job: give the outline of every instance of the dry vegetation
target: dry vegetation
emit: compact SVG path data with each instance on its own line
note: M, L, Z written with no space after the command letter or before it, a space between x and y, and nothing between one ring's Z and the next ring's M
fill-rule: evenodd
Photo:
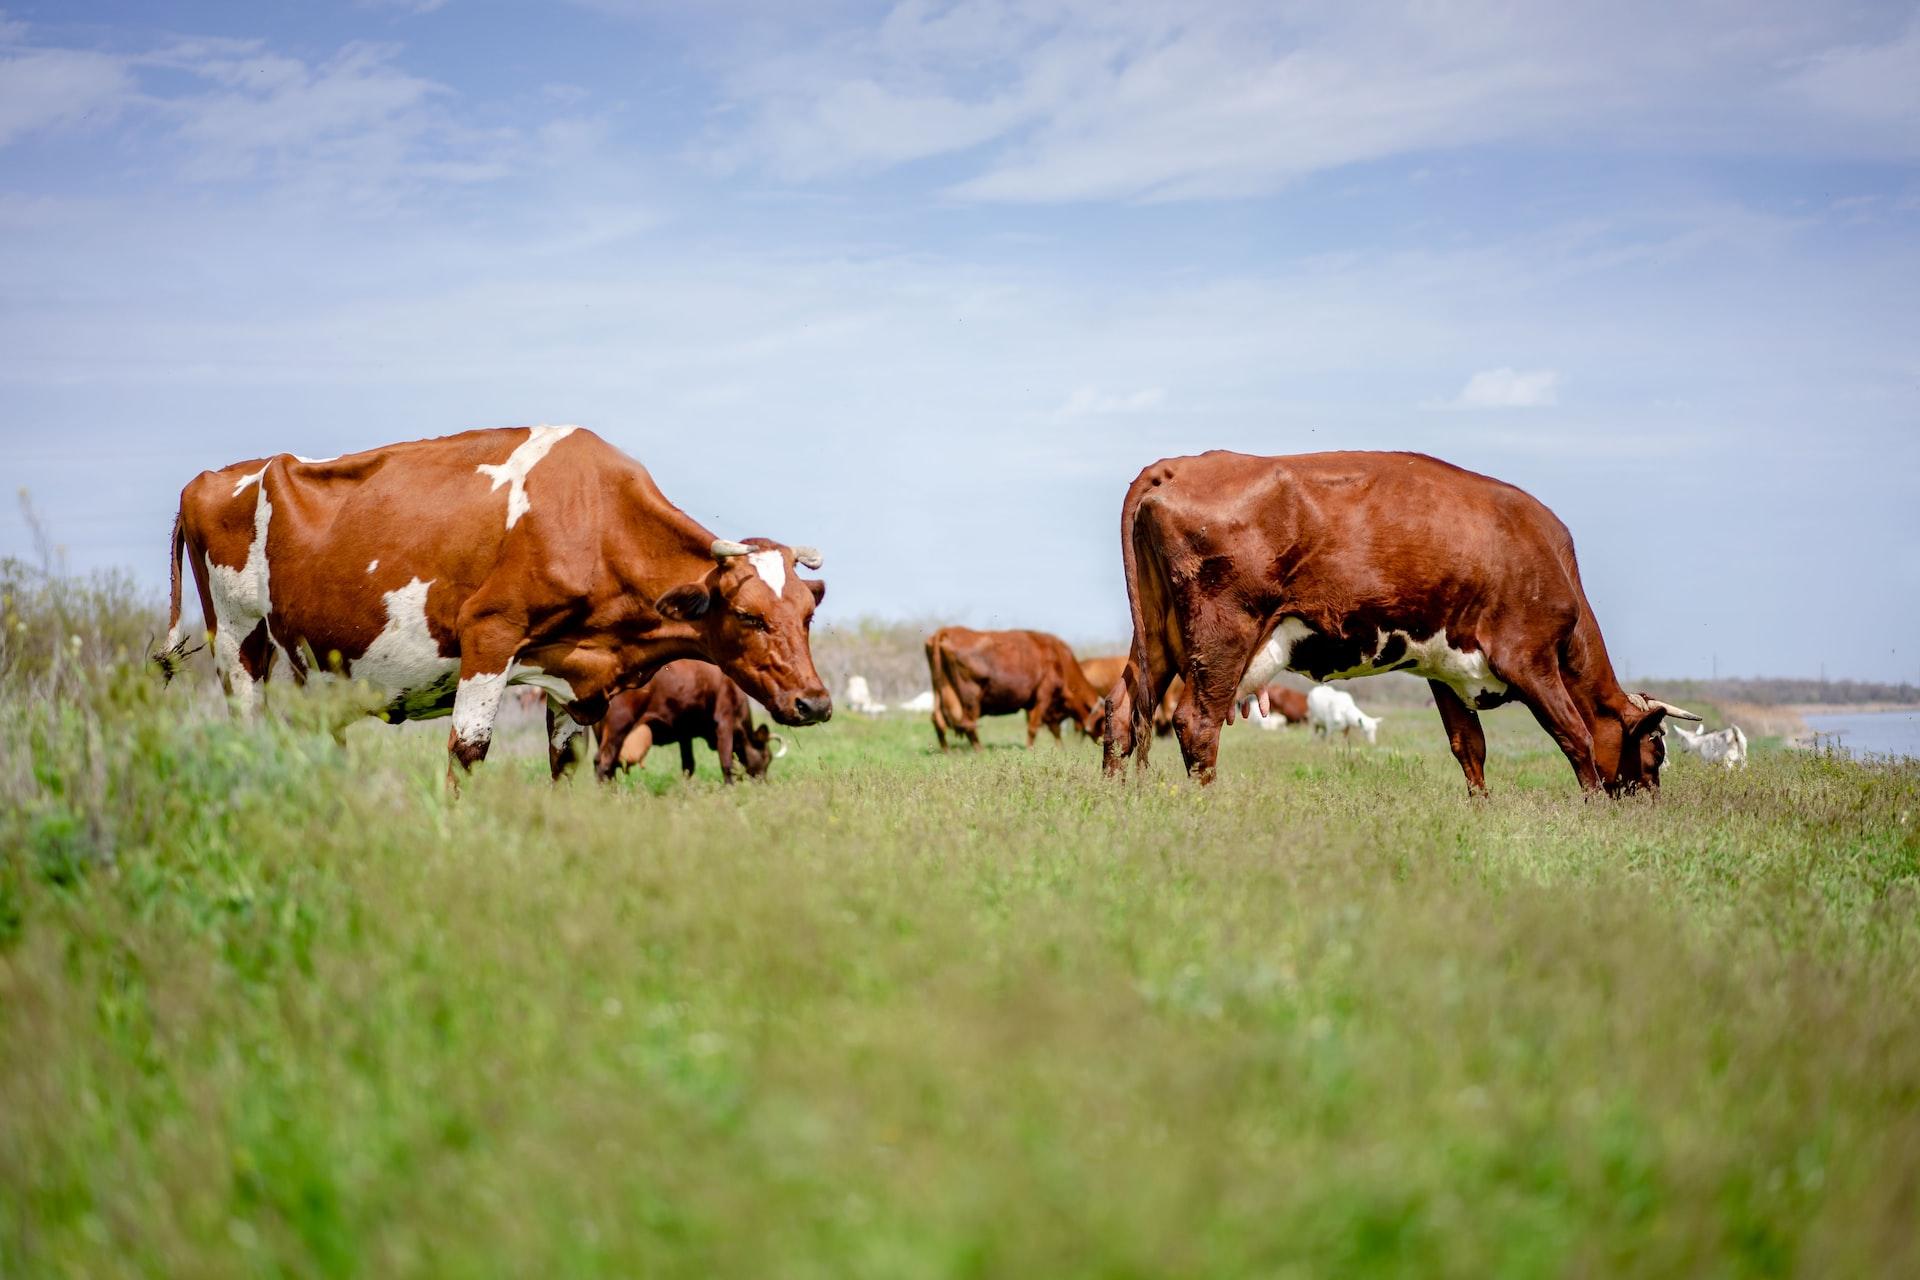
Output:
M940 759L920 718L839 719L802 735L767 785L680 784L667 761L626 787L548 786L536 757L491 761L456 804L441 792L441 735L363 724L335 746L321 704L282 688L264 724L230 726L199 682L161 690L104 621L73 657L15 647L0 689L0 1166L0 1275L586 1275L1913 1274L1920 1207L1920 769L1764 750L1746 774L1680 768L1660 802L1588 803L1523 712L1492 716L1494 800L1470 804L1428 712L1390 717L1375 751L1315 748L1302 732L1232 731L1216 788L1192 789L1164 746L1147 778L1109 785L1084 741L1022 753L1012 722L993 722L982 754Z

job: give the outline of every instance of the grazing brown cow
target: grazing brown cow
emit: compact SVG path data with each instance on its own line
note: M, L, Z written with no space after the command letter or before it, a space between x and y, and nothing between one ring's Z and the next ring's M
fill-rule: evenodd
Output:
M785 724L809 724L829 717L832 703L814 668L807 632L825 585L798 577L796 566L819 567L818 553L765 540L721 541L662 496L646 469L588 431L567 425L472 431L315 462L284 454L202 473L184 488L173 537L171 631L161 665L169 672L180 656L180 556L189 555L219 673L237 710L249 712L278 655L301 681L315 664L370 683L390 698L378 715L391 721L451 714L449 779L486 756L501 695L509 684L533 684L547 691L550 765L556 776L573 760L570 741L578 726L599 720L612 693L639 683L672 659L697 656L715 662Z
M1145 762L1152 709L1177 671L1189 686L1174 719L1186 767L1204 783L1214 776L1220 727L1237 703L1254 695L1283 669L1324 681L1403 669L1426 676L1470 791L1484 792L1485 739L1475 711L1516 699L1528 707L1566 755L1583 790L1620 794L1658 786L1665 717L1699 718L1619 686L1580 581L1570 534L1545 506L1517 488L1418 454L1345 452L1274 457L1212 452L1153 463L1132 482L1122 509L1122 550L1135 633L1122 698L1107 720L1106 766L1113 773L1136 747Z
M1067 645L1055 635L1036 631L976 631L962 627L946 627L934 633L925 643L934 696L932 721L943 752L949 726L966 736L976 751L979 747L977 728L980 716L1028 712L1027 742L1030 749L1043 725L1060 741L1060 722L1071 718L1090 736L1098 734L1104 711L1100 694L1089 682Z
M644 687L614 695L597 730L596 775L603 781L611 778L616 769L642 764L651 746L678 743L683 774L694 774L693 743L702 739L718 754L723 781L731 785L736 755L750 777L764 778L772 759L785 752L784 741L777 752L770 747L775 737L765 725L754 726L748 697L721 669L704 661L685 659L664 665Z

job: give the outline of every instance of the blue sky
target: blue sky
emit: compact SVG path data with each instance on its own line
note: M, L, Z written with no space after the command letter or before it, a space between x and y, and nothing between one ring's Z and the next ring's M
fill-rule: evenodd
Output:
M856 3L104 3L64 0L0 9L0 435L7 479L29 488L75 568L123 564L157 587L178 488L201 468L276 450L321 455L477 426L580 421L647 462L669 495L720 533L820 544L827 556L828 616L873 613L1049 627L1076 639L1125 635L1117 514L1126 481L1152 459L1205 449L1417 448L1524 485L1567 520L1615 660L1631 673L1920 675L1920 5L1827 3L1412 4ZM0 555L27 552L25 523L0 513Z

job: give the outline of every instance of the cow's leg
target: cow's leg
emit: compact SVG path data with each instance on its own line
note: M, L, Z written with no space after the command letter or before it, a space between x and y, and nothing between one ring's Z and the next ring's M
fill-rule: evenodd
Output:
M733 769L735 746L734 728L731 721L723 719L716 727L715 750L719 760L724 785L732 785L734 780Z
M1556 665L1543 670L1516 673L1509 682L1518 692L1543 729L1555 740L1567 758L1583 791L1592 793L1601 789L1601 781L1596 761L1593 733L1565 688Z
M618 764L618 754L625 736L609 730L608 726L604 720L594 731L597 745L595 756L595 767L596 777L603 782L610 780Z
M635 725L620 744L617 756L619 767L626 768L642 766L653 743L653 731L650 725L641 723Z
M678 743L682 772L685 777L691 778L696 771L693 748L693 739L689 736L681 739Z
M580 737L582 727L574 720L558 702L550 698L546 706L547 741L549 754L550 776L555 782L574 767L583 752L583 743ZM596 773L600 772L596 760Z
M1487 791L1484 776L1484 765L1486 749L1484 730L1474 709L1466 704L1450 686L1438 681L1429 681L1430 688L1447 734L1449 745L1463 772L1471 795L1485 795Z
M1205 786L1214 780L1220 732L1234 701L1242 671L1260 638L1258 621L1234 610L1202 605L1183 629L1189 638L1185 696L1175 714L1174 725L1187 771ZM1208 655L1208 665L1201 667L1194 655Z
M251 718L258 709L260 687L268 676L273 650L265 619L222 619L211 636L215 666L234 713L242 719Z
M1045 721L1046 711L1046 704L1044 700L1037 700L1033 706L1029 709L1027 717L1027 735L1026 748L1031 751L1037 738L1038 733Z
M1046 726L1057 744L1063 744L1062 731L1062 720L1050 717L1046 722Z
M499 705L509 680L511 663L523 638L522 630L499 616L471 615L461 630L461 662L448 741L449 757L448 784L457 788L459 777L485 758L492 738Z

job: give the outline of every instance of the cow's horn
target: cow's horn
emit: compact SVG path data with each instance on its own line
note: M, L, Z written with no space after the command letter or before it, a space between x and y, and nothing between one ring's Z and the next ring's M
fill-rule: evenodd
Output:
M823 559L819 550L809 546L794 546L792 550L794 559L796 563L813 570L818 570L822 567Z
M1703 723L1704 717L1698 714L1641 693L1634 693L1629 696L1629 700L1636 706L1645 711L1659 711L1674 719Z
M715 539L711 545L710 550L713 557L718 560L722 560L732 557L747 555L753 553L753 548L745 544L725 539Z
M770 740L778 744L778 748L774 753L772 758L777 759L781 758L786 754L788 747L787 742L783 735L776 734L769 734Z

